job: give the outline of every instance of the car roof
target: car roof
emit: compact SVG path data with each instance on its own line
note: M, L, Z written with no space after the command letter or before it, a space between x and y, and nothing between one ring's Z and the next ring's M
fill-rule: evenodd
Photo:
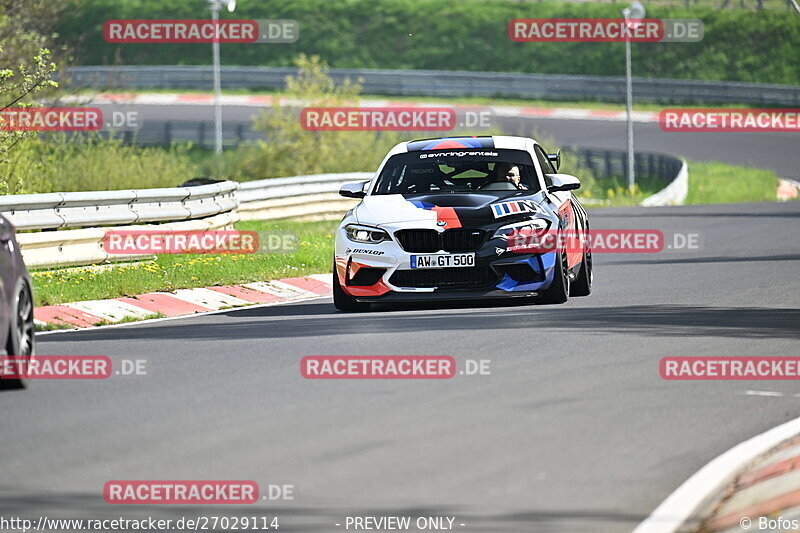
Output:
M527 150L530 142L537 142L531 138L514 136L453 136L447 137L420 139L399 143L390 151L389 156L401 153L419 151L445 149L474 149L485 148L508 149Z

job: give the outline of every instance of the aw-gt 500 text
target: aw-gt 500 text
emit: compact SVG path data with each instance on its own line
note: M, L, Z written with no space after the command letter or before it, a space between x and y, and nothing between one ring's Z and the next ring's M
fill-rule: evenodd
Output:
M578 178L558 173L560 154L547 154L534 139L518 137L496 136L428 139L400 143L389 152L371 181L345 184L339 192L342 196L362 199L360 203L345 215L336 232L334 271L334 305L345 312L368 309L371 303L532 296L545 303L563 303L571 296L588 296L592 285L592 255L585 235L589 227L586 212L570 191L580 187ZM561 236L558 247L548 250L525 245L546 234Z

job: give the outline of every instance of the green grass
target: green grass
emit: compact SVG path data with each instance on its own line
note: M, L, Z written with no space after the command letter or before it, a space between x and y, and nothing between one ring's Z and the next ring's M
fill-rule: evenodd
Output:
M73 329L73 326L62 324L47 323L41 324L37 323L35 327L35 331L38 332L52 331L61 330Z
M68 137L62 133L44 137L34 137L19 143L0 160L0 194L16 194L169 187L175 187L188 179L198 176L199 171L190 158L188 145L167 147L142 147L125 145L120 138L107 140L95 135L84 137Z
M626 178L622 176L599 180L592 178L584 178L578 173L582 183L581 188L576 192L576 196L586 204L591 206L608 207L637 206L649 196L657 192L666 186L665 182L656 178L648 177L638 177L634 189L629 189Z
M686 204L707 204L775 201L778 182L778 177L773 171L732 165L719 162L689 162L689 192L686 200Z
M325 272L331 269L334 231L337 221L307 222L267 222L253 221L236 224L239 230L291 232L297 235L299 245L294 253L281 254L177 255L160 255L155 260L104 269L89 267L37 272L32 273L36 306L51 305L68 302L129 296L155 291L168 291L177 289L253 282Z
M165 315L158 313L151 313L142 317L132 316L128 316L119 321L115 322L111 322L106 320L102 320L94 324L95 327L136 322L161 318L165 318ZM37 331L41 331L44 329L37 329Z

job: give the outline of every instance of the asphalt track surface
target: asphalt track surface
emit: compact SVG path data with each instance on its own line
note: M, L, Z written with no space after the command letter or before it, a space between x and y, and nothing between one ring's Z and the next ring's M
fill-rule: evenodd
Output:
M662 153L685 157L697 161L718 161L773 170L781 177L800 181L800 133L770 132L703 133L663 132L657 123L634 123L635 147L637 151ZM562 145L576 145L585 147L624 150L626 146L626 125L625 121L490 117L492 133L529 136L542 134ZM158 105L132 104L128 105L99 105L105 115L114 110L137 111L139 115L139 126L162 132L164 122L172 121L178 129L180 122L213 121L213 107L206 105ZM224 129L231 135L239 124L248 132L253 119L263 108L248 106L226 105L223 112ZM421 134L412 132L410 138L440 135ZM212 139L213 127L206 130L207 139Z
M700 249L646 254L597 254L594 294L557 306L479 304L380 310L367 314L336 314L330 299L280 306L246 308L198 317L39 336L39 354L110 355L117 369L122 359L147 359L148 375L93 381L38 381L28 391L0 393L0 516L67 518L277 514L285 531L337 531L347 515L450 515L462 531L629 532L680 484L710 460L740 442L800 415L797 385L789 381L678 382L661 380L657 365L663 356L798 356L800 351L800 242L800 202L664 208L597 209L590 211L594 228L661 229L671 243L673 232L700 234ZM129 479L238 479L295 485L295 501L261 502L243 507L110 506L101 497L105 481ZM490 359L491 375L428 381L305 381L299 367L303 355L453 355L462 370L466 360ZM752 396L748 390L784 392L784 397Z

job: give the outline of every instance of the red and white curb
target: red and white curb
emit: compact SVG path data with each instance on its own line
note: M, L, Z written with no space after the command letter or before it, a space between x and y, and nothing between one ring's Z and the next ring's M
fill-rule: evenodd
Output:
M166 317L183 316L257 304L280 304L329 296L332 291L332 276L328 274L317 274L308 276L288 278L265 282L191 289L180 289L170 292L154 292L131 297L122 297L113 299L84 301L34 308L35 323L40 326L49 325L86 328L132 320L143 320L157 313Z
M739 444L711 461L687 480L656 508L650 516L635 529L633 533L671 533L693 531L723 532L728 533L758 530L758 521L761 516L773 516L778 511L786 517L792 514L800 518L800 479L797 473L790 475L795 467L792 461L796 458L800 463L800 418L796 418ZM744 482L742 494L737 497L736 482ZM698 529L702 523L715 529Z
M613 110L510 106L484 106L472 104L447 104L457 112L475 111L489 111L493 116L506 117L519 117L548 118L565 120L622 121L626 120L626 112ZM201 93L99 93L74 96L61 97L63 102L90 105L140 104L145 105L212 105L214 95ZM270 95L221 95L221 105L262 107L273 105L274 97ZM382 107L391 106L414 107L441 107L443 103L434 103L368 99L361 101L360 107ZM636 122L658 122L659 113L655 112L632 112L632 119ZM281 105L301 103L287 99L280 98Z
M800 525L800 467L800 438L794 438L782 445L767 457L753 465L750 469L740 475L727 491L727 498L719 503L713 515L706 520L704 532L737 532L752 528L756 530L796 530L800 527L776 527L767 524L760 528L760 522L765 519L773 520L779 517L784 520L795 520Z
M798 199L800 188L800 182L786 179L780 179L777 191L777 200L782 201L794 200Z

